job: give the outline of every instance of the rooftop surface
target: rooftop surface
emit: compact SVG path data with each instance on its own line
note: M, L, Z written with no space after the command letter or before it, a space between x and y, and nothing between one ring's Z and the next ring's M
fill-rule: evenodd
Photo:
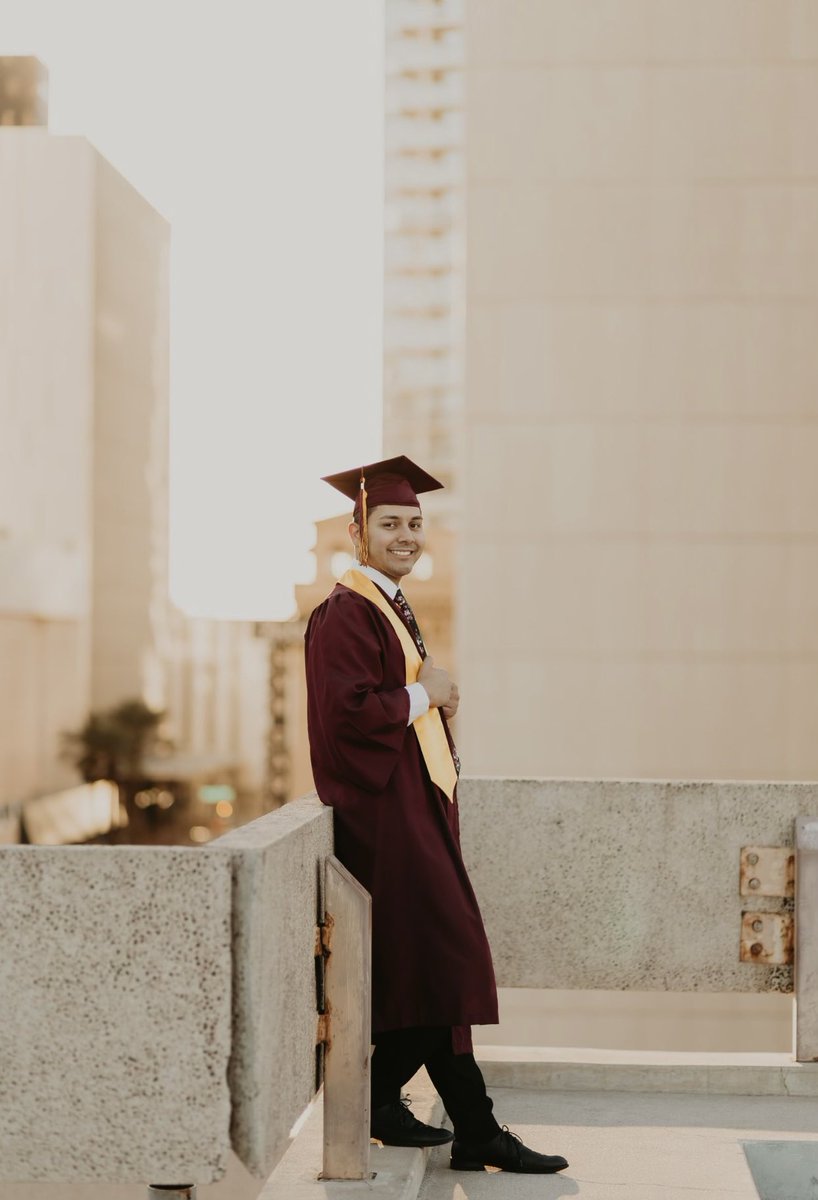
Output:
M574 1195L588 1200L760 1200L806 1200L818 1194L818 1103L811 1097L654 1094L602 1091L542 1091L492 1088L496 1116L534 1149L566 1156L570 1168L556 1176L523 1176L454 1172L449 1167L446 1146L431 1153L419 1200L551 1200ZM759 1174L768 1166L777 1190L758 1192L744 1149L744 1143L791 1143L792 1155L765 1147L754 1152Z
M681 1064L664 1064L651 1055L636 1055L653 1075L653 1091L625 1090L609 1086L616 1076L607 1073L600 1088L581 1089L570 1073L582 1054L565 1050L561 1069L568 1067L568 1089L489 1085L498 1120L519 1134L528 1145L545 1152L564 1154L571 1166L558 1176L525 1176L454 1172L449 1167L449 1149L443 1146L429 1154L424 1178L422 1152L372 1147L371 1166L375 1178L364 1184L317 1183L321 1141L320 1104L263 1191L263 1200L458 1200L554 1200L577 1195L587 1200L803 1200L815 1200L818 1191L818 1101L814 1095L766 1093L785 1056L726 1056L736 1069L743 1069L745 1080L763 1094L751 1095L669 1091ZM407 1086L415 1113L423 1120L440 1123L441 1107L423 1070ZM704 1076L697 1080L695 1059L704 1058L700 1070L725 1065L725 1056L678 1055L694 1074L685 1083L705 1082ZM629 1065L630 1055L587 1051L595 1069ZM812 1091L812 1067L803 1082ZM480 1047L486 1069L501 1063L488 1063ZM497 1047L496 1057L510 1058Z
M373 1180L363 1184L317 1182L321 1164L322 1104L315 1104L303 1129L265 1186L253 1179L233 1156L225 1180L198 1188L197 1200L417 1200L554 1200L572 1195L591 1200L813 1200L818 1196L818 1099L813 1095L745 1095L626 1090L608 1086L589 1089L490 1086L497 1117L534 1149L566 1156L570 1167L558 1176L523 1176L451 1171L447 1146L431 1152L423 1175L423 1155L419 1151L372 1147ZM146 1189L140 1185L0 1183L0 1200L144 1200ZM407 1085L418 1117L434 1122L441 1121L441 1107L422 1071ZM564 1060L605 1059L608 1070L629 1053L564 1051ZM759 1059L770 1062L764 1076L780 1068L783 1055L751 1056L757 1069ZM656 1068L652 1068L667 1086L679 1064ZM723 1060L723 1056L678 1056L679 1060ZM752 1071L755 1084L767 1086L768 1080ZM505 1063L513 1056L504 1048Z

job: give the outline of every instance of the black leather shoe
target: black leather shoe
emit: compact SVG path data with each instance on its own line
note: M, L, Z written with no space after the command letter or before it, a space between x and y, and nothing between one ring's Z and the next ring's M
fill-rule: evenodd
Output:
M445 1144L453 1140L453 1133L445 1129L429 1126L419 1121L410 1110L408 1097L402 1097L400 1101L380 1107L371 1114L370 1136L386 1145L410 1147L429 1147Z
M493 1168L510 1172L551 1174L567 1168L569 1164L562 1156L541 1154L526 1147L518 1136L512 1133L504 1126L502 1131L487 1143L468 1143L453 1141L450 1165L452 1169L475 1171Z

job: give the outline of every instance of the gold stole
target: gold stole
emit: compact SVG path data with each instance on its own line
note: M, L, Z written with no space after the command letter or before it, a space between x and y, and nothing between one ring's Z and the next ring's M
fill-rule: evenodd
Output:
M453 803L457 774L440 713L437 708L430 708L427 713L417 718L413 725L431 779ZM417 682L422 659L413 638L401 619L372 580L360 571L350 569L340 578L339 583L363 596L376 606L388 619L400 642L404 653L407 685Z

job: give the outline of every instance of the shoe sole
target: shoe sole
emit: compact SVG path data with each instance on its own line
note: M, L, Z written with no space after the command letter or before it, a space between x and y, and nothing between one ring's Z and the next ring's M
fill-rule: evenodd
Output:
M487 1164L467 1162L463 1163L459 1162L457 1163L451 1162L449 1167L453 1170L470 1171L482 1171L492 1173L501 1173L503 1168Z
M396 1146L406 1148L430 1149L439 1146L450 1144L453 1139L453 1135L438 1141L426 1141L422 1142L412 1141L395 1141L391 1140L387 1141L380 1138L375 1135L370 1135L370 1143L382 1146Z
M450 1169L462 1171L482 1171L493 1173L506 1171L517 1174L554 1174L562 1170L565 1170L568 1164L564 1166L546 1168L536 1171L510 1171L506 1168L484 1163L468 1161L450 1161Z

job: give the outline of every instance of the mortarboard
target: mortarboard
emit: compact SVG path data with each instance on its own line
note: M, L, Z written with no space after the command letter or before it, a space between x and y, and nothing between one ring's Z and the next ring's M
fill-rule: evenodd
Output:
M396 457L321 478L354 502L354 517L361 529L361 545L362 561L366 562L368 554L367 520L369 509L385 504L420 507L417 494L439 489L445 486L405 456Z

